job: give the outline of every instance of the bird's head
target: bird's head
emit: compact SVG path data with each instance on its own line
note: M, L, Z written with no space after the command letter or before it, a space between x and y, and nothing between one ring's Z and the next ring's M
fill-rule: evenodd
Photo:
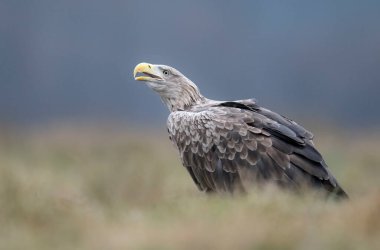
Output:
M138 81L143 81L152 89L159 94L161 98L171 111L183 110L204 99L203 98L196 85L179 71L172 67L164 65L157 65L146 63L139 63L134 70L134 78Z

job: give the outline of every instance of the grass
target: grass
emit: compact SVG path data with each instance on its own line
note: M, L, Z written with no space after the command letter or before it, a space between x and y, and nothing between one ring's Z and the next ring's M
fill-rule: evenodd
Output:
M166 136L150 131L146 132L126 129L70 127L28 131L0 130L0 249L274 249L380 249L380 149L378 145L380 134L369 133L360 135L344 134L332 130L317 132L317 143L332 171L351 197L351 201L341 203L327 202L312 196L297 196L270 188L252 191L249 195L236 197L208 196L198 191L185 170L181 166L176 152Z

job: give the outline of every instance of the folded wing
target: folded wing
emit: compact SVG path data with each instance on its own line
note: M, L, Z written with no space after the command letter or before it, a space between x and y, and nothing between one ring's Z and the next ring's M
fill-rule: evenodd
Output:
M211 105L200 106L190 110L172 112L168 120L168 128L171 139L179 150L183 165L186 167L199 189L207 191L224 191L233 192L237 190L246 190L250 185L271 182L276 183L283 187L298 189L305 185L317 187L343 197L347 196L328 169L322 157L312 144L313 135L301 126L289 119L257 105L253 99L231 102L221 102Z

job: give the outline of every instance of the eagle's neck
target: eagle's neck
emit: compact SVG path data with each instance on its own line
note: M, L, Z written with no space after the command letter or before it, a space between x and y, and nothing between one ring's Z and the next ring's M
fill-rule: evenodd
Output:
M206 98L202 96L199 90L195 84L185 84L187 85L181 87L181 88L177 89L173 95L163 96L161 96L162 101L165 103L170 111L171 112L179 111L183 110L187 110L194 106L194 105L198 105L204 102L205 102Z

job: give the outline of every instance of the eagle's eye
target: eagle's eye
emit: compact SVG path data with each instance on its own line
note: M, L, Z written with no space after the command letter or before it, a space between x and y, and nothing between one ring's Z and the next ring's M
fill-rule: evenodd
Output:
M166 76L169 75L169 71L167 70L163 70L163 74Z

